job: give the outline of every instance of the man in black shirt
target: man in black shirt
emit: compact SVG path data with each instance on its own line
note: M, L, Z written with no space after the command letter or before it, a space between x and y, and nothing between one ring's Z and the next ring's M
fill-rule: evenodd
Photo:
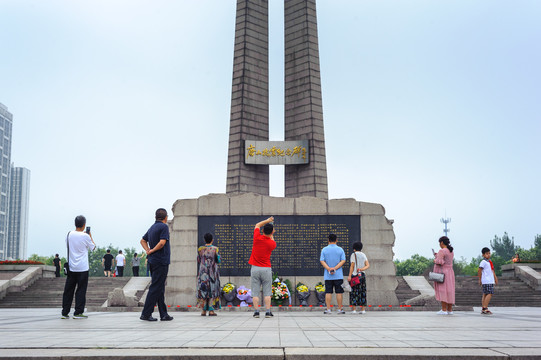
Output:
M108 249L106 254L103 256L102 261L102 265L104 268L104 273L105 277L111 277L111 271L113 264L113 260L114 258L112 254L110 253L110 249Z
M59 254L55 254L55 259L54 257L53 261L55 268L55 275L56 277L60 277L61 261L59 257Z
M151 273L151 283L140 319L147 321L158 321L151 315L157 303L161 321L169 321L174 319L167 312L167 307L165 303L165 282L167 277L170 260L169 228L167 224L167 211L161 208L156 211L155 217L156 221L149 229L140 242L146 252Z

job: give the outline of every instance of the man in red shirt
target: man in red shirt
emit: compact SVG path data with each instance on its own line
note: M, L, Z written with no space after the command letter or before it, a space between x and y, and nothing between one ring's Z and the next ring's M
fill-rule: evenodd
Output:
M266 311L265 317L269 318L273 316L271 311L272 279L272 272L270 258L272 252L276 247L276 243L273 236L274 232L274 227L273 225L274 217L269 218L260 222L255 225L252 251L249 264L252 265L251 272L251 285L253 300L253 304L255 309L253 317L259 318L259 299L260 289L262 288Z

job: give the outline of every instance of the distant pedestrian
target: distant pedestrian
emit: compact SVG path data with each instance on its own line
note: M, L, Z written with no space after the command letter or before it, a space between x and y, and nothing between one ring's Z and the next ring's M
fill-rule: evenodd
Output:
M61 263L61 259L59 258L59 254L55 254L55 256L53 260L53 263L55 267L55 275L56 277L60 277L61 275L60 276Z
M122 250L119 250L119 252L117 256L116 257L116 269L118 273L118 277L123 277L125 262L126 264L126 259L122 252Z
M137 253L134 253L132 261L132 270L133 276L138 277L139 275L139 270L140 262L141 258L140 257L139 258Z
M493 313L487 308L494 293L494 288L498 283L498 279L495 273L494 265L490 259L491 255L490 249L485 246L482 250L482 255L484 259L480 263L478 271L479 283L482 287L483 292L482 301L482 307L481 314L486 315L490 315Z
M148 255L145 260L146 272L146 276L149 277L150 275L150 267L148 263Z
M434 263L435 263L433 272L445 274L443 283L435 282L434 281L435 299L441 302L441 310L436 314L441 315L453 315L452 307L455 302L455 277L453 267L453 260L454 256L453 252L453 248L450 244L449 237L444 236L439 239L439 245L441 249L439 251L435 256Z
M66 280L63 294L62 307L62 319L69 319L69 313L75 292L75 305L74 318L88 318L84 313L89 273L88 251L94 249L95 245L90 232L86 233L84 231L86 223L86 218L80 215L75 218L75 224L76 230L69 232L66 240L68 249L68 258L69 270Z
M512 258L512 262L515 263L520 263L521 261L520 257L518 253L517 254L516 252L515 257Z
M112 275L111 273L113 265L114 259L113 255L110 253L110 249L107 249L105 254L102 259L102 266L104 269L104 273L105 277L111 277Z
M202 310L201 316L205 316L208 310L210 316L216 316L215 310L220 309L220 277L218 268L218 264L220 261L220 257L218 248L212 245L213 241L213 236L209 233L204 234L205 245L198 248L197 262L198 264L197 287L198 306L201 306Z
M337 245L337 236L334 234L330 234L328 238L328 245L321 250L320 258L320 262L324 268L325 294L326 309L323 314L331 314L331 303L333 291L336 292L336 299L339 308L337 312L339 314L345 314L343 307L343 296L344 290L342 286L343 282L343 271L342 267L345 263L345 253L343 249Z
M271 310L272 280L271 253L276 247L276 243L273 235L275 231L273 223L274 217L270 217L256 224L254 230L252 250L249 262L251 266L251 287L253 299L254 313L252 317L259 318L260 314L259 309L261 289L263 293L263 298L266 310L265 318L269 318L273 317Z
M169 228L167 224L167 211L160 207L155 214L156 221L149 229L140 241L141 245L145 249L147 256L152 278L151 283L140 319L147 321L158 321L152 315L155 306L157 303L161 321L169 321L174 319L167 313L167 307L165 303L165 286L170 260Z
M370 266L369 262L365 254L361 251L364 245L360 242L355 242L353 245L353 252L350 258L350 269L347 281L351 283L352 278L358 277L359 283L351 286L352 289L350 293L350 305L352 305L352 314L356 314L356 305L361 307L359 314L365 314L366 312L365 308L367 304L366 287L366 277L364 271L366 271Z

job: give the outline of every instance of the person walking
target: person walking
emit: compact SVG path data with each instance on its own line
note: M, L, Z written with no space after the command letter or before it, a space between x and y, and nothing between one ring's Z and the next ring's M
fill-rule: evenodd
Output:
M442 283L434 282L435 298L441 302L441 310L436 314L441 315L453 315L452 307L455 302L455 277L453 267L453 260L454 256L453 252L453 248L450 244L449 237L444 236L439 239L439 246L441 248L435 256L434 263L434 272L444 274L444 280Z
M119 252L117 256L116 257L116 269L118 273L118 277L123 277L124 269L124 267L126 263L126 259L122 252L122 250L119 250Z
M213 236L209 233L204 235L205 245L198 248L197 262L199 265L197 279L197 288L198 306L201 306L202 310L201 316L205 316L208 310L210 316L216 316L215 310L220 309L220 277L218 268L218 264L220 261L219 249L215 246L212 245L213 241Z
M155 214L155 222L144 235L140 241L141 245L146 252L151 274L151 283L143 309L141 314L140 319L146 321L158 321L152 315L155 306L157 303L161 321L170 321L174 318L168 314L165 302L165 286L170 260L169 228L167 224L167 211L162 208L158 208Z
M111 271L113 266L114 258L112 254L110 253L110 249L107 249L105 254L102 259L102 266L104 269L104 276L106 277L110 277L112 276Z
M59 258L59 254L55 254L55 256L53 260L53 263L55 267L55 277L60 277L61 275L60 276L61 263L61 259Z
M270 258L272 251L277 247L273 235L275 231L273 223L275 217L271 217L256 224L254 230L252 252L248 263L252 265L251 270L251 286L253 299L254 313L252 317L259 318L260 314L259 309L261 288L262 289L264 302L266 310L265 318L269 318L273 317L271 310L272 280L272 271Z
M84 313L89 272L88 250L92 251L96 246L92 238L90 231L86 234L84 231L86 223L86 218L80 215L75 218L75 231L70 231L67 236L66 240L68 251L68 260L69 270L65 284L62 301L62 319L69 319L69 314L75 292L75 305L74 318L88 318Z
M366 271L370 266L369 262L365 254L361 251L364 245L360 242L355 242L353 245L353 252L350 258L350 269L348 277L348 282L352 283L352 278L358 277L358 283L351 286L352 289L350 293L350 305L352 305L352 314L357 314L356 305L361 307L359 314L365 314L366 312L365 308L367 304L366 289L366 277L364 271Z
M328 245L321 250L320 262L324 268L325 294L326 309L323 314L331 314L331 304L333 289L336 293L336 299L339 308L337 312L339 314L345 314L342 303L343 303L343 296L344 290L342 286L343 282L343 271L342 267L345 263L345 253L343 249L337 245L337 236L334 234L330 234L328 238Z
M134 277L138 277L139 276L139 272L140 262L141 258L140 257L139 258L137 253L134 253L132 261L132 273Z

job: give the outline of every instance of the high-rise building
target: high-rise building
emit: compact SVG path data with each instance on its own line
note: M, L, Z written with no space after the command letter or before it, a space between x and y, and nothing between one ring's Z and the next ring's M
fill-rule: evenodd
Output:
M7 245L8 225L9 203L10 169L11 171L11 140L13 115L9 112L7 107L0 103L0 260L7 259Z
M8 226L7 249L6 258L17 259L27 259L28 224L29 206L30 178L30 170L22 167L15 167L11 167L10 185Z

